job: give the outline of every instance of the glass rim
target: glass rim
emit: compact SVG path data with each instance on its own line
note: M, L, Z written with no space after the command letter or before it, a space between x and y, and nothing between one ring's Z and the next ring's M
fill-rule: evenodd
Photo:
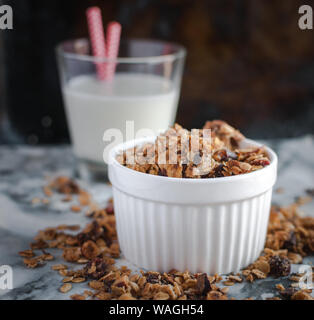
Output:
M123 39L122 41L124 42L139 41L143 43L157 43L166 45L167 44L175 47L176 52L168 54L162 55L153 56L135 57L118 57L113 59L109 59L105 57L97 57L90 55L78 53L68 52L63 48L63 44L70 43L76 41L80 41L89 42L89 38L77 38L75 39L71 39L65 40L58 44L55 49L57 54L65 57L74 59L82 61L101 63L107 62L124 63L128 63L130 64L135 63L139 64L140 63L144 64L153 63L171 62L178 59L185 58L186 54L186 48L181 45L174 42L170 42L161 40L150 39L134 38Z

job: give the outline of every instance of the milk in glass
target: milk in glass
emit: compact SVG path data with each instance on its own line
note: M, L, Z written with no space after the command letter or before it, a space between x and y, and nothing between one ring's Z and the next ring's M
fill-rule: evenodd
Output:
M147 74L133 73L117 73L112 82L100 81L93 75L83 75L72 78L63 89L67 115L74 152L78 158L100 163L103 162L103 154L106 144L103 140L104 132L109 129L113 128L121 130L124 140L126 135L126 121L134 121L135 134L138 130L145 128L153 130L156 134L172 125L175 117L178 100L178 89L175 88L172 81L160 76Z

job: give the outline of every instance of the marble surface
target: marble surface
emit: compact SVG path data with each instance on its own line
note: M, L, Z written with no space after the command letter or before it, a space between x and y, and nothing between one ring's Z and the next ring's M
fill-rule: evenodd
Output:
M25 250L38 230L50 226L56 226L62 224L79 224L83 226L87 221L83 213L72 213L69 209L71 204L60 201L61 195L54 195L50 200L50 204L32 204L32 199L36 197L43 198L42 187L46 184L45 178L62 174L74 176L75 161L69 146L43 147L9 146L0 145L0 265L10 265L13 269L13 290L0 290L0 299L68 299L69 295L83 292L87 287L86 283L75 284L70 292L66 294L59 293L58 289L61 285L61 276L50 268L51 264L61 262L60 251L53 249L47 250L57 257L55 261L37 269L26 269L17 253L18 251ZM295 197L305 195L305 189L314 187L314 137L306 136L301 138L275 141L267 141L266 143L275 149L279 156L278 180L275 189L279 187L284 188L284 193L273 193L273 203L287 205L294 201ZM269 278L256 281L252 284L246 282L230 287L230 295L240 299L250 297L257 299L264 299L278 293L275 288L276 283L288 284L289 281L285 278L280 279ZM90 191L97 202L104 205L111 196L111 188L108 184L102 183L91 184L79 180L80 185ZM306 215L314 215L314 201L303 206L302 209ZM122 258L117 261L118 265L128 265L132 270L138 271L135 267ZM314 257L309 257L304 260L304 264L314 264ZM292 271L297 271L299 266L294 265Z

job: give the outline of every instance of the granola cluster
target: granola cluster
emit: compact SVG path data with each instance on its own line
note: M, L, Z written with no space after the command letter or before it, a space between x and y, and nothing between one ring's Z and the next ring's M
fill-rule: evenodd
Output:
M78 270L72 270L65 264L55 264L50 267L63 277L59 290L63 293L70 292L74 283L88 282L89 289L80 294L71 295L71 298L77 300L92 299L107 300L111 299L126 300L142 299L167 300L189 300L193 299L214 300L234 299L228 295L228 287L244 281L252 282L269 276L282 277L288 277L292 284L286 288L281 284L276 285L279 296L270 299L277 300L283 299L302 300L312 300L310 289L299 289L299 281L305 274L291 274L291 263L297 264L302 262L303 257L314 253L314 217L301 217L299 207L302 201L297 202L286 208L273 207L271 211L266 243L264 251L259 258L240 273L228 275L225 279L218 275L211 276L204 273L191 274L188 270L183 272L172 270L167 273L161 273L153 271L134 273L125 266L119 267L115 266L115 259L119 257L120 253L115 226L115 219L112 199L105 208L97 208L88 195L89 202L86 214L91 220L81 232L78 225L63 225L53 228L48 228L39 232L28 249L19 253L24 258L23 262L29 268L38 268L55 259L53 255L46 251L50 248L57 248L63 251L62 257L65 262L74 263L82 266ZM79 197L81 190L79 186L75 194ZM52 191L60 192L59 188L52 188ZM86 206L85 202L78 207Z
M199 130L197 129L187 130L176 124L164 133L159 135L154 143L149 143L129 149L116 157L119 163L137 171L150 174L170 177L183 178L212 178L236 175L251 172L262 168L270 164L269 158L265 149L261 147L248 148L244 149L239 148L239 143L245 138L240 132L221 120L207 121L204 128Z
M296 264L302 263L303 257L314 254L314 217L303 217L300 211L299 206L304 202L298 199L297 202L287 207L281 207L273 206L271 209L266 241L264 252L255 262L242 271L243 276L245 276L247 281L252 282L257 279L262 279L268 276L282 277L290 275L291 263ZM295 287L292 283L291 287L286 289L281 285L277 288L280 292L282 298L287 299L312 299L310 295L311 291L307 289L301 290L296 290L299 283L295 283ZM304 274L292 274L289 280L298 282Z

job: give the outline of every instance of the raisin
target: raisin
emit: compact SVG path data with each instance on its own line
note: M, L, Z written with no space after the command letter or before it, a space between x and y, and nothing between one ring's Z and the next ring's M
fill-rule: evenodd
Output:
M214 173L214 177L224 177L223 172L223 165L222 164L218 165L216 168L215 166Z
M83 243L89 240L91 240L95 242L99 239L101 239L105 240L107 244L110 244L110 242L107 236L106 229L106 228L101 226L96 222L98 221L93 221L90 229L88 232L82 232L77 235L77 238L80 245L83 245Z
M114 214L114 207L112 202L109 202L106 208L105 209L106 213L110 215Z
M153 284L159 283L159 280L158 275L152 274L148 274L147 277L147 282Z
M297 241L295 233L292 230L291 232L288 240L285 241L283 245L283 249L288 249L286 250L291 251L295 252L296 251L296 247Z
M167 176L167 174L166 169L162 168L163 169L159 169L158 174L160 176Z
M275 276L277 277L282 276L286 276L290 274L291 266L290 262L287 258L283 258L277 255L274 256L269 259L270 270L270 274Z
M253 160L251 163L251 165L261 166L265 167L263 166L266 166L270 164L270 161L265 159L266 160L262 159L257 159L259 160Z
M84 269L84 272L87 277L90 277L94 279L99 279L107 273L108 264L106 264L102 258L98 257L97 257L87 263ZM93 267L95 267L96 270L94 272L90 273L89 274L89 270Z
M211 286L206 273L203 273L197 277L197 288L199 292L201 295L205 295L211 290Z

